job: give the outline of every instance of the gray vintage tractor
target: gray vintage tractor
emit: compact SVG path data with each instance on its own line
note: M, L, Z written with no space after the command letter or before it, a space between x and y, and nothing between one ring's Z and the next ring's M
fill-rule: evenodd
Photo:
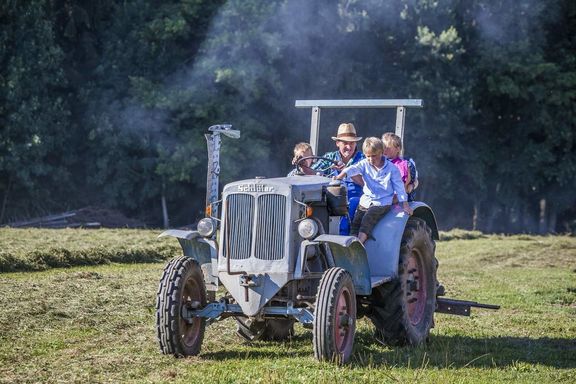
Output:
M392 345L418 345L426 341L434 324L434 312L469 315L471 307L497 308L493 306L438 297L436 271L435 242L439 236L433 210L423 202L410 202L414 215L408 216L396 205L376 226L371 238L363 246L356 237L338 235L339 221L348 213L345 187L319 175L299 175L275 178L257 178L233 182L224 186L222 196L218 200L219 149L222 134L236 139L241 133L226 125L210 126L211 134L206 135L209 151L207 213L194 231L169 230L160 235L177 237L184 255L173 259L165 267L157 292L156 323L158 339L162 353L183 356L199 354L207 324L232 317L236 320L238 335L247 340L285 340L293 335L295 321L312 330L314 351L316 359L345 363L352 355L357 319L366 315L375 326L375 338ZM422 107L422 100L308 100L296 102L296 107L312 108L311 143L316 154L319 134L321 108L396 108L396 133L403 138L406 107ZM227 292L219 300L215 299L220 283Z

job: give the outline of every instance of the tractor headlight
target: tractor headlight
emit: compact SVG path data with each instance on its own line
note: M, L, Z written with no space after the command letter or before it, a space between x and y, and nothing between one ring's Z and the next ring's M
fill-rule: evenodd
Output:
M211 237L216 231L216 224L214 220L210 218L204 218L199 221L197 226L197 230L200 235L204 237Z
M304 219L299 223L298 228L298 232L300 236L308 240L315 237L318 233L319 227L318 229L318 225L315 220L309 219Z

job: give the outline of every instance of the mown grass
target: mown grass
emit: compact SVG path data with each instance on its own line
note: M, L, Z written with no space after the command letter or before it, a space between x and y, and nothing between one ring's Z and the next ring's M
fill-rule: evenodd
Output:
M160 231L146 230L116 229L87 230L81 229L22 229L0 228L1 247L0 252L0 272L35 271L64 267L105 264L112 263L133 263L158 262L170 258L179 248L178 242L164 242L156 240Z
M157 240L158 230L103 229L95 230L73 229L17 229L5 227L0 229L1 246L0 251L0 273L7 272L39 271L55 268L116 263L136 263L157 262L169 259L179 250L178 242L163 242ZM481 232L473 231L454 230L441 233L441 240L468 239L475 239L485 237Z
M500 311L474 310L471 318L438 314L429 344L417 348L384 346L374 341L370 322L360 319L352 363L342 367L314 361L311 331L298 326L296 337L285 343L262 342L246 343L234 335L234 321L230 319L208 326L201 356L183 359L160 355L155 337L154 322L155 294L164 263L97 265L34 272L0 273L0 382L123 382L144 383L148 382L185 383L191 382L312 383L378 382L465 383L521 382L528 383L576 382L576 239L568 237L483 236L468 240L440 241L437 246L437 256L440 261L439 278L447 288L447 296L502 305ZM157 239L154 231L122 231L111 231L117 244L127 237L140 238L140 243L157 242L179 254L177 243L174 239ZM97 249L91 238L112 252L115 247L106 241L108 232L86 231L91 233L80 242L88 249ZM19 236L22 242L42 247L37 231L31 230ZM6 251L12 248L1 236L0 245ZM60 246L66 248L69 242L62 240Z

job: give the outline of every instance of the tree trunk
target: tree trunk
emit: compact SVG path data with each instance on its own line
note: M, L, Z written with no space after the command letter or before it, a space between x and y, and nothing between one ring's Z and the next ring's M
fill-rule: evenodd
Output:
M544 234L548 232L547 223L546 201L546 198L541 198L539 204L539 224L538 228L539 234Z
M166 201L165 192L165 186L163 183L162 190L161 201L163 220L163 225L166 230L169 226L169 219Z
M474 203L473 209L472 226L472 230L474 231L478 230L478 218L479 208L479 204L476 200Z
M5 212L9 194L11 188L12 180L12 174L10 174L7 187L3 197L2 206L0 210L0 224L2 224L4 220Z

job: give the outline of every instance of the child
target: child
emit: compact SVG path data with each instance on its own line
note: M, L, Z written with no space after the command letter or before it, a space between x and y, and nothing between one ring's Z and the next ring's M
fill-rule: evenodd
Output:
M315 174L315 171L311 168L313 161L312 159L302 160L298 166L297 165L300 159L307 157L313 156L312 148L310 144L305 142L297 143L293 151L294 155L292 163L295 167L287 176L301 175L302 173L310 175Z
M341 180L348 175L354 179L361 175L364 181L363 194L355 214L351 229L351 235L357 235L361 243L365 242L380 219L390 210L394 194L396 194L399 202L403 203L403 211L410 215L413 213L407 201L407 197L398 168L383 156L384 148L382 141L375 137L369 137L364 141L362 149L366 158L344 169L335 179Z
M408 201L414 201L414 191L418 185L416 168L414 163L411 159L409 160L400 157L402 150L402 142L400 137L391 132L383 133L382 139L384 147L384 154L400 171L406 192L408 196Z

